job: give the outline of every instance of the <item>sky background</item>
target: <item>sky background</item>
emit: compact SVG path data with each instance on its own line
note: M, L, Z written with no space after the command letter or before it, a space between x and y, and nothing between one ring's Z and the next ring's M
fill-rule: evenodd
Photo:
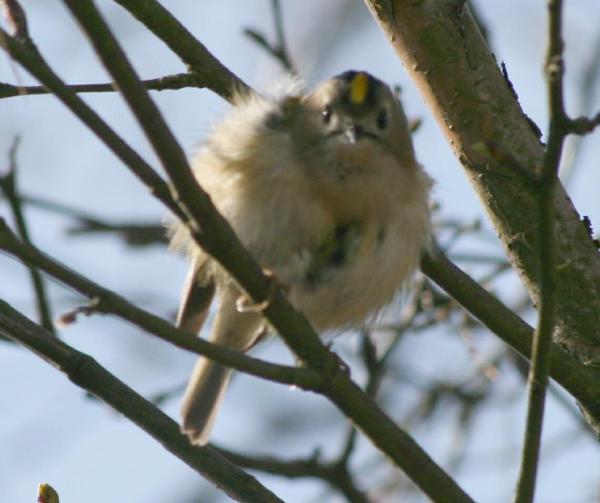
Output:
M166 453L158 443L105 406L93 400L34 355L14 345L0 342L0 493L4 502L23 503L34 501L38 482L49 482L59 490L63 502L123 501L140 503L224 500L182 462ZM460 241L455 253L476 251L501 258L502 252L477 199L440 130L362 2L306 0L302 2L283 1L284 22L292 58L310 85L349 69L364 69L392 85L400 85L407 116L424 120L415 137L416 155L436 182L433 198L440 206L436 220L483 221L482 233ZM7 168L7 153L16 134L22 138L18 156L20 189L25 193L70 205L108 220L159 222L166 212L103 144L51 95L0 100L0 173ZM319 446L325 456L334 454L345 432L338 412L321 398L242 375L233 384L216 426L214 440L243 452L284 453L286 457L307 456ZM73 269L162 316L173 318L186 268L185 260L159 246L132 250L115 237L66 235L72 219L29 208L26 214L35 244ZM501 368L490 402L473 426L468 448L471 458L452 474L477 501L500 502L510 500L517 470L525 409L524 387L511 368ZM61 331L63 340L94 358L141 394L147 396L184 384L196 357L162 343L111 317L92 316ZM263 90L283 74L279 66L242 32L250 26L274 38L268 0L212 0L201 2L171 0L162 2L224 64L252 86ZM498 61L504 61L524 111L545 131L547 123L546 97L542 71L545 47L545 2L535 0L477 1L477 5L490 32L491 46ZM554 399L550 399L544 433L545 444L537 502L598 502L600 493L600 449L588 436L577 434L579 424ZM28 14L30 33L50 64L67 83L105 82L109 79L61 2L21 0ZM476 369L469 347L460 337L441 328L405 339L396 362L400 369L416 379L464 380ZM581 87L599 35L600 4L595 0L565 2L566 83L568 111L574 115L581 113ZM193 89L152 93L180 143L190 153L229 106L209 91ZM184 71L183 65L168 49L125 11L111 1L97 1L141 76L146 79ZM598 133L586 138L577 165L566 183L577 210L600 228L599 172L596 159L600 146ZM120 97L114 94L85 94L83 98L155 167L159 164ZM456 436L455 411L447 407L430 424L411 427L411 433L438 462L445 464ZM0 255L0 297L31 317L35 316L27 271L8 256ZM260 480L286 501L321 501L332 496L318 483L259 475ZM53 311L57 315L83 303L80 297L59 285L49 283ZM35 84L23 70L0 52L0 82ZM517 278L506 274L496 287L497 294L510 305L523 296ZM377 462L365 443L359 442L356 465L366 485L373 484L368 467ZM293 361L281 343L274 340L258 349L257 356L287 363ZM392 412L418 400L418 393L408 387L401 397L391 395L386 407ZM481 336L474 343L483 359L503 347L495 337ZM357 341L351 336L336 340L336 350L352 359ZM179 395L164 404L164 411L177 419L179 402ZM7 206L0 201L0 214L11 221ZM359 382L365 375L359 366L352 373ZM297 421L310 411L310 421ZM590 110L599 109L595 98Z

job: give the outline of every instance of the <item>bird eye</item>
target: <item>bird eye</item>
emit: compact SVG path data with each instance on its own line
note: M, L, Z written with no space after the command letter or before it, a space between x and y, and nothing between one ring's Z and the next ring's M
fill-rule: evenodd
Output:
M388 115L386 110L381 110L377 116L376 119L376 124L379 129L382 130L386 128L388 124Z
M326 105L321 112L322 119L325 124L327 124L330 122L332 115L332 109L330 105Z

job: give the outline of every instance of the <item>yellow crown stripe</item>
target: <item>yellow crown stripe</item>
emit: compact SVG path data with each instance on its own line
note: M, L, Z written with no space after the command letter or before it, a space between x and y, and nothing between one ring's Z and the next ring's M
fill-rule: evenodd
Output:
M357 104L361 104L365 99L367 95L368 89L369 79L367 74L363 72L359 72L352 80L350 86L350 96L351 102Z

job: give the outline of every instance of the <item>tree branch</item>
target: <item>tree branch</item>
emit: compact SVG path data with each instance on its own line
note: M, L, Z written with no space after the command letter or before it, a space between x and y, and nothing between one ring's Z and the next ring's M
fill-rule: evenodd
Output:
M17 0L4 0L5 10L6 15L10 28L12 31L15 38L20 39L25 39L29 37L27 18L24 11Z
M41 252L32 245L21 242L10 230L4 221L0 217L0 249L12 255L32 267L38 268L88 298L93 304L87 309L93 312L113 314L178 347L209 358L222 364L243 372L277 382L309 389L318 389L322 380L321 376L311 369L291 367L273 364L249 357L243 354L192 336L188 333L176 328L164 320L135 306L117 294L104 288L76 273Z
M225 99L230 101L236 93L247 91L250 87L230 71L208 51L204 45L200 42L166 9L157 0L113 0L127 10L170 48L185 64L198 81L199 85L210 89Z
M71 235L77 235L93 233L114 233L124 240L126 244L132 247L139 247L160 244L166 245L168 241L164 226L159 223L147 223L123 221L121 222L108 220L91 214L83 210L41 197L21 193L19 194L21 203L32 208L40 209L55 214L61 215L76 220L75 224L67 228L67 233Z
M260 361L196 338L175 328L163 320L132 305L117 295L76 274L47 257L30 245L22 245L0 219L0 248L28 263L34 264L42 270L91 299L95 300L94 311L112 313L179 347L208 357L223 364L251 374L279 382L291 384L321 393L328 397L360 427L376 446L386 454L435 501L444 501L443 494L453 494L456 502L471 501L455 484L404 431L399 428L344 374L339 374L335 382L309 369L296 369Z
M577 95L578 101L578 109L579 113L590 113L598 87L598 81L600 78L600 30L597 30L594 40L591 45L591 52L587 59L587 63L581 72L580 79L580 83ZM575 136L565 147L564 161L561 164L561 177L567 185L572 178L578 163L582 150L583 143L581 137Z
M289 478L314 478L325 481L334 489L339 491L352 503L368 503L369 499L363 492L358 489L346 465L335 461L330 463L319 460L318 455L305 459L282 460L269 456L245 455L215 446L215 450L235 464L246 468Z
M25 243L31 243L28 227L22 209L22 199L20 195L17 191L17 163L16 158L18 147L20 142L20 138L16 137L10 150L9 155L9 168L7 174L0 177L0 190L4 195L7 200L13 214L14 220L19 234ZM29 267L29 270L35 295L38 315L41 325L51 334L56 335L48 298L44 281L39 272L35 267Z
M148 188L168 209L181 218L186 219L185 214L173 200L168 186L149 164L122 139L113 129L52 71L30 38L16 39L0 28L0 46L55 95L88 127L104 142L107 146Z
M407 473L423 491L435 500L450 497L457 501L472 501L469 497L418 445L408 434L399 428L350 380L337 356L327 350L305 318L292 307L279 289L274 293L268 279L239 241L223 217L216 211L209 198L198 186L182 151L153 102L149 97L113 35L91 0L63 0L88 35L101 60L117 84L173 182L175 199L189 216L187 223L196 242L226 268L257 304L267 303L264 314L294 352L311 367L320 371L328 381L322 392L362 429L378 448L389 455L392 460Z
M183 209L176 214L188 225L196 242L224 266L257 304L268 302L264 314L296 354L312 368L320 372L328 387L321 391L356 423L379 449L386 454L427 494L436 501L443 501L450 496L456 502L472 501L453 480L404 431L399 428L350 380L337 356L326 349L304 317L295 311L280 291L273 292L272 284L242 245L224 219L216 210L205 193L197 186L184 155L113 36L92 2L88 0L64 0L90 37L103 62L133 111L158 155L174 186L173 199L162 193L167 204L175 203ZM73 103L72 93L65 92L62 82L58 82L63 86L55 86ZM10 53L15 53L9 43Z
M179 74L169 75L153 79L143 80L142 83L148 90L177 90L191 87L202 88L206 86L200 84L199 78L189 73L181 73ZM53 92L44 86L22 86L9 84L0 82L0 99L18 96L48 94ZM106 92L113 92L118 91L113 83L99 83L95 84L75 84L66 86L75 93Z
M270 43L264 35L255 29L249 28L244 29L244 33L276 60L287 71L292 74L298 74L292 61L289 55L283 24L283 19L280 0L271 0L271 9L276 36L276 43Z
M451 262L440 250L434 247L430 254L424 256L421 263L422 271L464 307L476 318L525 358L530 359L533 339L533 329L512 311ZM551 376L578 400L579 404L586 412L594 430L600 433L600 390L598 386L600 379L600 369L585 367L556 347L551 354Z
M565 112L563 97L563 83L564 65L562 57L564 44L562 38L562 0L550 0L548 4L549 16L549 43L546 65L549 99L550 122L547 146L539 182L539 199L538 203L540 268L539 273L540 296L538 325L534 335L531 363L528 382L529 388L527 417L519 478L517 483L515 503L531 503L534 498L542 430L548 374L551 359L552 339L556 318L557 290L557 280L555 212L554 204L558 179L558 173L564 141L571 123Z
M504 165L478 147L491 138L513 157L523 169L535 173L543 164L544 148L504 79L464 1L456 0L408 2L403 0L365 0L368 6L419 88L483 202L511 261L525 283L534 301L539 302L539 223L537 191L531 186L528 178ZM557 340L584 363L600 362L600 264L600 256L563 188L558 186L556 196L558 281L557 296Z
M210 480L237 501L252 502L281 502L279 498L263 486L254 478L241 470L210 447L193 447L179 431L178 425L165 414L115 377L89 356L74 349L51 335L13 309L5 302L0 299L0 334L28 348L47 362L65 373L73 383L91 393L136 424L163 445L166 449L200 474Z

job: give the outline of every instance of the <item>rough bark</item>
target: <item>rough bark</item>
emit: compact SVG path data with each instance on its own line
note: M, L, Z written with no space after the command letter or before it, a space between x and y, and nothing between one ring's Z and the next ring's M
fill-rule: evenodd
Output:
M400 57L406 69L415 81L465 170L486 209L510 260L521 277L535 303L539 299L538 259L543 250L539 250L537 202L539 195L537 179L545 150L536 128L522 110L511 86L500 70L464 0L366 0L366 4ZM600 255L564 188L559 186L556 197L558 284L557 313L559 328L555 334L555 341L585 364L600 365Z

